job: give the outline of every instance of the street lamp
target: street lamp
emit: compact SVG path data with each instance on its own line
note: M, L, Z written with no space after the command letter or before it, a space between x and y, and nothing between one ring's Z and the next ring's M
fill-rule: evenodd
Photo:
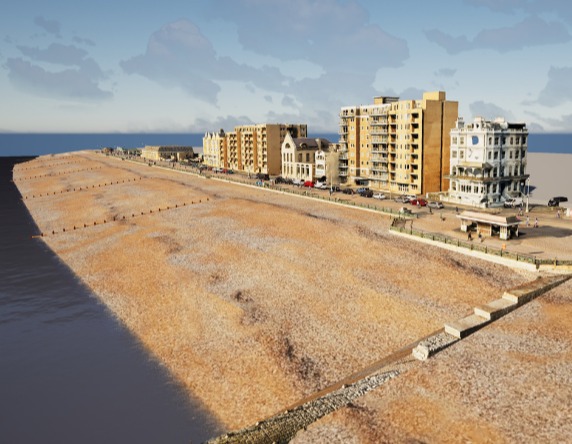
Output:
M526 213L530 212L529 211L529 195L530 187L529 183L530 181L530 177L528 177L527 180L527 186L526 203Z

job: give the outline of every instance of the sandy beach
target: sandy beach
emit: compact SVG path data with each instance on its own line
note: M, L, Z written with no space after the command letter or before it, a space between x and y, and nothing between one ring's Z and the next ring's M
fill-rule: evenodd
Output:
M41 157L15 167L14 179L45 241L172 374L174 378L230 431L251 424L442 327L444 322L467 315L476 306L497 298L507 288L535 279L536 273L520 271L426 245L389 234L389 216L156 168L86 152ZM533 302L368 395L355 404L322 419L296 437L295 442L520 442L524 441L565 442L572 434L572 415L568 404L572 396L572 285L571 281ZM554 213L541 213L559 226L560 238L545 241L539 233L520 248L572 253L572 220L557 220ZM425 216L414 223L431 230L439 219ZM538 186L534 196L566 193ZM570 175L556 188L569 187ZM566 155L567 167L570 172L572 155Z

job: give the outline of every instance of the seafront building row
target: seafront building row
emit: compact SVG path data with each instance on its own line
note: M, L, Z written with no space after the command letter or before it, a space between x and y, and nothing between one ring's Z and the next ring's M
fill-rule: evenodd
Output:
M478 116L471 124L458 115L458 102L447 100L445 91L425 92L420 100L401 100L397 97L376 96L371 105L343 106L339 113L339 139L336 143L323 138L309 138L306 124L272 123L236 126L232 131L207 132L203 138L203 164L213 168L230 169L250 174L260 174L304 181L321 181L336 186L366 186L373 190L396 194L424 195L439 192L441 200L456 204L478 207L499 206L508 200L523 195L529 177L526 173L528 131L524 123L510 123L501 118L490 121ZM142 156L151 159L162 156L161 149L172 156L169 147L146 147ZM176 156L186 155L187 151Z

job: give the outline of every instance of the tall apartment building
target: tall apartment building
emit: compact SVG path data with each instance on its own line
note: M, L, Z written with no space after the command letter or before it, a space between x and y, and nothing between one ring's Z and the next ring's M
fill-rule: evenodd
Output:
M507 199L522 196L529 175L525 174L527 159L527 145L528 131L524 123L508 123L504 118L498 118L493 121L486 120L481 117L476 117L471 124L466 124L462 118L458 119L455 126L451 131L450 190L446 200L452 203L464 204L478 207L499 206Z
M450 130L454 127L458 114L458 101L446 101L446 92L424 92L422 100L400 100L395 97L376 97L372 105L353 107L343 107L340 112L340 178L342 183L355 184L368 184L373 188L391 192L417 194L445 190L449 188L446 176L449 171Z
M203 150L205 154L209 145L209 155L204 154L205 164L213 166L218 166L253 173L261 173L273 175L281 174L281 146L286 135L290 134L294 137L307 137L307 124L253 124L236 126L232 132L222 133L217 136L212 135L209 139L206 135L203 141ZM211 149L213 143L216 147Z

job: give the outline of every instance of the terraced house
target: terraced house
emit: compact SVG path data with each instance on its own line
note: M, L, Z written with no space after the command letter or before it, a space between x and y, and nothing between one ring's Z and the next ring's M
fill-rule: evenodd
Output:
M372 188L395 193L418 194L448 190L448 181L446 177L449 171L450 145L450 130L454 127L458 114L458 102L446 100L446 93L442 91L424 93L422 100L400 100L396 97L376 97L372 105L342 107L340 113L340 182L352 185L368 185Z

